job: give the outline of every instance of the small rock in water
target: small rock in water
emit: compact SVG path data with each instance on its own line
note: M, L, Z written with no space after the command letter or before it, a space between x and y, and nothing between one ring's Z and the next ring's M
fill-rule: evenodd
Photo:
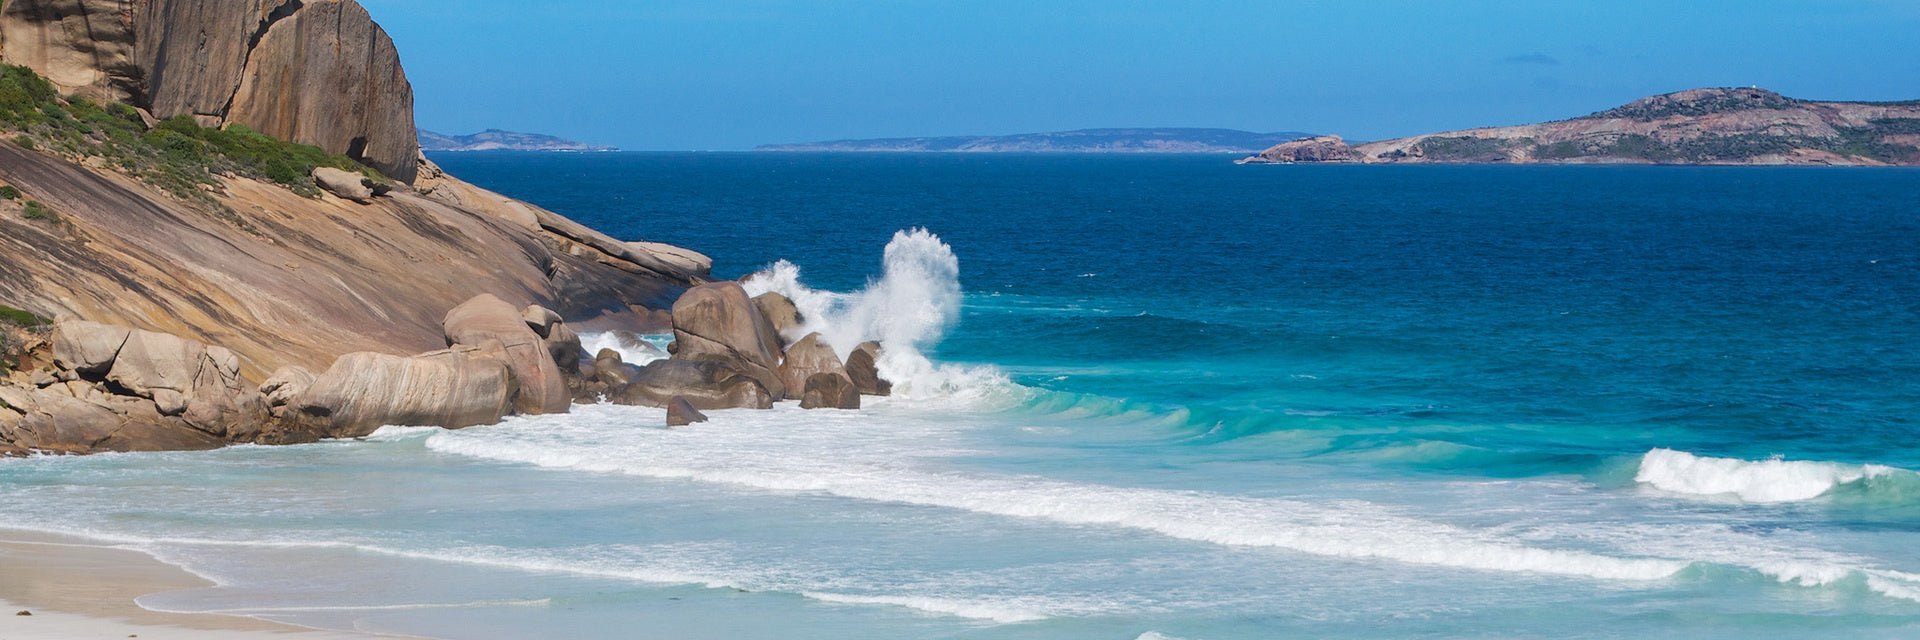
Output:
M694 407L685 397L675 396L668 402L667 411L667 426L674 427L706 422L708 418Z
M17 616L30 616L34 615L29 611L23 610L14 614Z

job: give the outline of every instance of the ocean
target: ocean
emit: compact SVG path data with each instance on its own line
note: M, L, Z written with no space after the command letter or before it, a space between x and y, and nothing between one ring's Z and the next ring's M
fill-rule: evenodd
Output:
M1069 639L1804 637L1903 638L1920 635L1920 195L1920 170L1731 167L1237 166L1220 156L659 153L437 154L450 173L624 237L674 243L710 254L722 278L766 271L754 289L787 292L836 347L885 337L898 393L855 411L715 411L711 423L665 430L662 410L599 405L460 431L391 427L362 442L0 461L0 528L63 532L150 552L219 584L141 598L146 608L246 615L318 627L456 638L956 638Z

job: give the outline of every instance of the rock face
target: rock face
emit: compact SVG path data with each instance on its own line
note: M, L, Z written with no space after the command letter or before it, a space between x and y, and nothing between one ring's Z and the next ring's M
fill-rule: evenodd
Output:
M778 373L781 350L773 327L737 282L728 281L705 284L691 288L673 305L673 323L676 348L674 359L718 362L758 382L774 399L786 395L786 387Z
M1794 99L1759 88L1708 88L1647 97L1616 108L1573 119L1529 125L1472 129L1353 145L1331 136L1287 142L1240 162L1249 163L1357 162L1374 163L1617 163L1644 164L1920 165L1920 105L1920 101L1893 103L1820 102Z
M391 39L354 0L7 0L0 14L0 58L36 69L65 91L98 100L129 101L161 118L192 114L211 127L237 122L279 138L310 144L353 157L402 182L412 183L418 175L418 150L413 121L412 92Z

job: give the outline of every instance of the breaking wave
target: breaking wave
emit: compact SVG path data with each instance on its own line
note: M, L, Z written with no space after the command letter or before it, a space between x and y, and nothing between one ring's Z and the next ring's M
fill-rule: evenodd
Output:
M1851 489L1872 493L1878 491L1910 493L1920 481L1920 476L1910 471L1880 465L1786 460L1777 458L1757 461L1699 456L1683 451L1659 448L1642 456L1635 481L1659 490L1682 495L1732 497L1748 503L1778 503L1808 501Z

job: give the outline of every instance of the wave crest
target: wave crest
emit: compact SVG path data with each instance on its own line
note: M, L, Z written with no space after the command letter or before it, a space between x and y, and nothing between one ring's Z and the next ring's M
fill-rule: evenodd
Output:
M1733 496L1750 503L1774 503L1807 501L1826 495L1838 488L1899 474L1914 475L1910 472L1881 465L1860 465L1813 461L1791 461L1778 458L1758 461L1700 456L1672 449L1656 448L1643 456L1635 480L1665 492L1701 496Z

